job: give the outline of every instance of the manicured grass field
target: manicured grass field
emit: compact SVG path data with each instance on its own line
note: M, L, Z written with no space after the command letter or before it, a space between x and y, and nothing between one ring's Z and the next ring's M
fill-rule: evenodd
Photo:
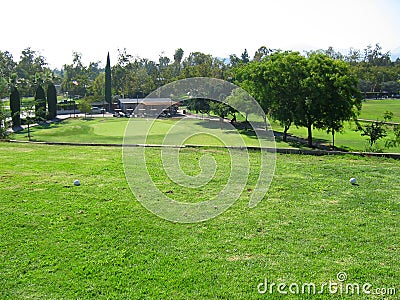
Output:
M82 147L0 143L2 156L0 188L0 299L274 299L282 297L275 288L272 294L259 295L256 287L262 282L292 284L315 283L318 287L331 281L337 283L336 273L347 272L347 282L372 285L371 291L377 288L397 288L396 296L361 295L357 296L329 294L327 289L321 295L283 295L285 299L397 299L400 287L400 237L398 233L400 222L400 161L380 158L364 158L352 156L322 156L278 155L275 176L267 196L256 208L250 209L246 206L256 180L256 170L251 171L247 187L238 201L224 214L203 223L183 224L166 221L149 212L133 197L124 177L120 147ZM214 149L182 149L183 168L196 175L198 158L205 154L212 154L221 168L211 186L200 189L179 189L163 172L158 149L152 148L147 151L148 167L154 181L161 191L179 200L195 201L205 199L226 181L230 160L226 151ZM257 153L250 153L250 161L253 167L258 166ZM359 186L351 186L348 181L353 176L358 178ZM71 183L80 178L82 185L77 187Z
M387 111L393 112L393 117L392 122L400 122L400 99L386 99L384 100L368 100L363 102L363 107L361 113L359 117L364 119L377 120L383 120L383 114Z
M369 100L363 101L362 109L359 118L371 120L383 120L383 114L387 111L393 112L393 117L392 122L400 122L400 99L389 99L385 100ZM335 138L335 146L346 150L355 151L365 151L367 144L367 137L361 136L360 132L356 131L356 125L352 122L346 122L343 133L336 133ZM313 134L315 141L330 145L332 142L332 138L331 134L326 133L326 131L314 129ZM292 126L289 131L289 133L296 137L307 138L307 132L306 128ZM384 152L389 152L400 153L400 147L385 149L385 144L384 140L377 141L377 148L384 150ZM283 129L276 121L272 125L275 131L283 131ZM387 139L388 138L393 138L393 134L389 128Z
M68 119L58 123L49 124L42 126L31 127L31 134L32 140L38 141L61 142L92 143L111 143L121 144L123 140L123 135L128 119L121 118L98 118L88 119L78 118L76 119ZM14 134L13 137L19 140L27 140L27 129Z
M352 122L346 122L342 133L335 133L335 146L342 149L352 151L365 151L368 145L367 137L361 136L361 132L356 131L356 125ZM331 134L323 130L313 129L313 138L314 142L322 143L328 145L332 145L332 138ZM292 126L289 131L292 136L299 137L305 139L307 138L307 128ZM400 153L400 147L389 148L385 148L385 143L383 138L377 142L376 148L380 148L383 152L387 152ZM283 131L283 129L278 123L274 122L272 126L277 131ZM389 129L387 138L392 138L394 137L393 133ZM293 145L296 146L295 142ZM361 123L364 125L366 123Z
M60 123L42 126L38 126L32 127L31 135L33 140L38 141L63 142L122 144L125 132L129 119L123 118L100 118L84 119L80 118L78 119L69 119ZM195 119L186 119L183 124L178 126L180 133L189 137L184 144L219 145L224 144L212 136L222 135L228 145L235 146L234 139L234 135L237 131L229 127L229 125L218 121L214 121ZM180 119L157 119L146 137L146 143L153 144L162 144L165 135ZM147 127L153 120L139 118L137 119L130 119L133 124L127 134L134 141L140 142L147 131ZM242 137L245 144L249 146L256 146L260 144L251 132L243 131ZM13 135L13 138L20 140L27 140L27 129ZM210 134L196 135L192 134L205 131ZM285 143L280 143L281 146L289 146Z
M94 143L115 143L119 144L123 142L123 138L128 119L120 118L96 118L86 120L82 119L68 120L61 123L43 126L32 127L32 139L38 141L63 142ZM393 122L400 121L400 100L369 100L364 102L362 112L359 118L372 119L381 119L384 112L387 110L394 112ZM342 133L335 134L335 146L345 150L356 151L365 151L368 145L366 137L361 136L361 132L355 131L356 127L354 123L345 123L345 127ZM161 144L165 133L178 121L175 119L161 119L156 122L146 142ZM194 133L207 128L216 134L221 132L221 124L217 121L198 120L193 119L184 124L188 125L185 131ZM214 145L219 144L214 138L204 135L190 137L185 143L209 145ZM313 132L314 142L330 145L333 137L325 131L314 129ZM143 133L143 129L148 121L145 119L133 119L137 127L128 133L139 138ZM292 126L288 132L293 136L306 139L307 135L307 129L300 127ZM249 132L242 132L242 137L247 146L257 146L257 141L253 135ZM280 137L276 137L276 147L305 147L304 145L292 141L288 143L283 142ZM380 140L377 144L377 148L387 152L400 153L400 147L385 149L384 145L386 141ZM27 131L25 130L14 135L13 138L20 140L27 140ZM275 131L282 132L283 128L276 122L272 122L272 126ZM229 137L233 131L228 129L226 124L223 124L223 129L225 133L225 137ZM389 130L387 138L393 138L393 133Z

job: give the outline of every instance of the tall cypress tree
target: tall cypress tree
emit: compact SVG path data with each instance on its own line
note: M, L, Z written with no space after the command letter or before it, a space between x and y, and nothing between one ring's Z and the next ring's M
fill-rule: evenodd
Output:
M47 89L47 101L48 105L49 119L54 119L57 115L57 92L55 87L53 83L49 83Z
M107 57L107 62L105 70L105 101L109 104L109 108L111 108L112 99L111 82L111 74L110 57L108 52Z
M38 85L35 95L35 116L40 119L45 119L46 115L46 99L45 92L41 85Z
M13 127L17 127L21 125L20 112L21 108L20 103L20 95L18 89L14 86L11 87L10 102L10 106L12 118L12 121Z

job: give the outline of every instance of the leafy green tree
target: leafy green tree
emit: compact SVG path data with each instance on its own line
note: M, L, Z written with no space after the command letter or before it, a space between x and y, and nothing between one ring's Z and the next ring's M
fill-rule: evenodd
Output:
M100 73L95 79L92 86L92 91L94 96L96 100L101 100L102 102L105 98L105 73Z
M15 73L15 68L17 64L14 62L12 54L7 51L0 51L0 79L1 77L5 80L7 80L7 78L11 77L12 74Z
M385 146L389 148L392 147L396 147L400 145L400 125L394 125L393 128L394 138L390 139L389 140L385 142Z
M179 48L175 50L174 59L174 63L178 65L180 65L182 61L184 53L185 52L181 49L183 48Z
M370 147L371 150L375 144L378 140L387 136L387 132L383 121L376 121L370 123L361 129L362 131L361 135L363 136L367 136Z
M160 55L159 58L159 68L164 69L162 68L167 68L171 60L166 56L164 56Z
M210 112L210 101L206 99L198 98L195 98L187 100L187 108L192 111L195 111L196 113L207 114Z
M233 114L235 111L228 105L223 102L216 101L212 101L210 104L210 110L220 118L220 125L222 130L222 128L224 119L230 114Z
M213 61L213 56L199 52L191 52L189 56L184 59L183 64L183 68L181 71L180 78L201 77L212 77Z
M12 121L13 127L19 127L21 124L20 114L21 110L21 101L19 92L16 86L12 85L11 87L10 100L10 105Z
M35 87L37 75L43 73L46 69L47 64L45 58L36 51L28 47L21 52L20 60L16 66L15 70L18 76L19 86L19 91L22 96L33 96L35 92Z
M254 101L248 92L240 88L236 88L238 89L233 89L231 93L225 100L229 105L233 107L240 113L244 115L246 123L248 120L248 115L253 112L254 105L252 105L252 101Z
M183 49L181 48L177 48L179 49L176 49L173 57L174 59L174 77L179 76L179 74L181 70L181 65L184 53Z
M69 95L74 96L85 96L88 92L91 85L91 81L88 69L84 66L82 62L82 58L81 54L77 52L73 52L73 59L72 64L65 64L63 67L63 71L64 75L61 84L61 92L68 92Z
M390 80L392 81L388 81L382 82L382 91L386 91L390 94L400 94L400 82L398 81ZM400 77L400 74L399 75Z
M5 98L8 92L8 85L7 81L4 77L0 76L0 99L4 98L4 96Z
M246 48L245 50L244 48L244 52L241 55L241 62L247 64L245 63L249 63L250 62L250 58L248 53Z
M85 119L87 114L91 113L92 107L92 100L89 98L84 98L78 105L79 110L85 114Z
M312 148L312 127L327 129L333 135L342 128L343 122L354 117L361 106L361 99L357 87L357 80L351 73L348 63L333 59L325 54L317 52L311 53L307 59L296 52L276 52L261 61L255 61L242 65L235 69L235 76L240 86L247 90L259 103L265 113L271 115L274 119L279 121L284 128L284 139L286 140L287 132L292 124L306 127L308 132L308 145Z
M253 59L253 61L260 61L272 53L275 50L270 49L265 46L261 46L255 53Z
M269 68L269 62L267 61L260 62L254 61L246 65L240 64L236 66L234 70L235 83L248 92L259 104L263 110L265 114L269 114L270 104L270 93L268 85L269 77L267 79L265 75Z
M212 77L215 78L223 79L227 79L228 69L227 65L226 65L224 60L215 57L213 58L212 71Z
M46 99L45 92L42 86L40 85L38 85L36 90L34 99L35 101L35 115L38 120L44 120L46 116Z
M377 66L386 66L391 64L390 56L390 52L382 53L382 47L378 44L377 43L373 49L371 45L368 45L364 50L364 61L367 62L372 65Z
M49 82L47 86L47 95L48 111L48 115L49 119L54 119L57 115L57 92L55 86L53 82Z
M323 51L322 53L328 56L333 59L338 60L343 60L344 58L343 54L341 54L341 53L334 50L333 47L330 46L327 50Z
M241 61L239 57L235 54L231 54L230 56L229 54L229 58L230 66L234 68L240 65Z
M314 57L319 65L317 73L314 67L311 71L315 80L312 84L323 103L322 118L318 120L315 125L317 128L326 129L332 136L332 145L335 146L335 133L342 131L344 122L356 119L361 109L362 102L362 98L358 88L358 80L351 73L349 64L343 61L331 59L332 58L321 55L318 57Z
M176 57L177 53L174 56L177 60L171 64L171 60L165 56L160 56L158 64L154 64L154 62L150 61L145 61L144 67L147 71L147 73L150 77L152 81L156 83L156 88L161 86L172 81L174 77L178 76L181 68L181 65L179 61L179 57Z
M390 111L386 110L383 115L384 120L387 122L392 120L394 115L392 111Z
M349 62L351 66L355 66L355 65L359 64L359 63L362 59L362 55L359 49L350 48L348 54L348 55L343 58L345 61Z
M86 71L88 75L90 81L94 81L97 77L99 75L104 72L104 69L100 68L99 65L102 62L98 61L96 62L90 62L87 68L86 67Z
M226 118L228 115L234 113L234 110L228 105L223 102L216 101L212 101L210 104L210 109L211 111L222 119Z
M128 97L135 98L140 96L143 97L151 92L162 83L164 77L170 77L166 75L173 72L171 70L166 70L166 73L159 74L164 68L163 66L160 70L155 62L139 58L133 59L133 56L126 53L126 50L119 53L118 59L118 63L112 67L112 85L115 93L123 97Z
M332 133L333 143L334 145L334 137L336 132L341 130L343 126L343 122L355 118L358 112L361 108L361 97L357 87L358 83L356 78L351 75L348 63L339 60L335 60L325 54L319 53L312 53L307 60L307 70L309 75L303 82L306 92L306 97L298 103L295 120L296 125L307 127L308 135L308 146L312 147L312 127L324 129Z
M269 64L268 72L264 73L265 79L268 86L268 96L270 99L270 105L269 112L272 118L280 122L281 126L284 126L283 140L287 142L287 133L296 118L296 110L299 103L306 97L303 83L307 75L306 59L297 52L276 52L270 56L270 61L264 62Z
M107 57L107 62L105 72L105 100L109 105L111 108L112 100L112 88L111 84L112 84L111 80L112 80L111 76L111 72L110 57L108 52Z
M288 130L293 122L295 121L296 111L300 102L305 98L305 90L302 84L306 77L308 76L306 59L297 52L275 52L261 61L253 61L245 65L242 65L234 70L239 85L249 92L259 103L265 113L271 115L273 119L278 120L284 128L284 140L286 140Z
M10 132L8 130L8 124L6 120L7 120L8 115L5 110L4 107L4 105L2 101L0 101L0 139L6 139L10 134Z

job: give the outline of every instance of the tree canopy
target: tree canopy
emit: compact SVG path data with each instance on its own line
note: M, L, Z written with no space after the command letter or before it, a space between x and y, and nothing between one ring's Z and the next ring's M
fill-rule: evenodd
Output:
M11 88L10 101L10 105L12 121L12 125L13 127L17 127L21 125L20 113L21 113L20 99L20 95L18 89L17 90L16 86L12 85Z
M42 86L40 85L38 85L35 94L35 99L34 97L35 103L35 114L36 118L43 120L45 119L46 115L46 99L45 92Z
M312 128L322 128L331 132L332 136L343 127L343 122L355 117L357 112L361 107L361 97L357 87L358 81L351 73L349 63L334 59L323 53L311 53L307 58L296 52L276 52L265 57L260 61L254 61L245 65L240 65L235 71L237 83L250 92L260 104L266 114L279 121L284 128L284 140L286 140L286 134L292 124L306 127L308 132L308 145L312 147Z
M108 52L107 57L107 61L105 71L105 91L104 93L105 97L105 101L110 104L112 103L112 91L111 72L110 57Z

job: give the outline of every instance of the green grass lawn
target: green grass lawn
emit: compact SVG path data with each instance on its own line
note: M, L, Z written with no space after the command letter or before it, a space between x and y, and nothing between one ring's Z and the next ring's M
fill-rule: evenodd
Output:
M383 114L387 111L393 112L393 117L392 122L400 122L400 99L386 99L384 100L367 100L363 102L361 113L359 117L360 118L374 120L383 120Z
M275 299L281 297L278 293L259 295L256 287L266 279L271 283L301 284L312 282L318 285L331 281L336 282L337 272L347 272L348 282L369 283L375 288L396 288L399 293L400 259L400 238L398 232L400 217L400 161L380 158L364 158L352 156L323 156L278 155L276 173L268 194L256 208L249 209L246 205L255 183L257 170L251 171L247 186L239 200L224 214L203 223L187 224L173 223L159 218L148 211L134 198L125 180L120 148L57 146L0 143L3 162L0 166L0 220L0 299L258 299ZM223 184L229 171L229 157L225 150L182 149L184 170L196 175L198 158L206 153L214 155L220 169L210 186L199 189L179 189L163 172L158 149L150 148L147 153L149 171L159 190L180 201L196 201L205 199ZM289 299L332 299L327 291L321 295L286 296ZM250 153L250 162L254 168L258 165L257 155ZM354 187L347 181L354 176L360 184ZM382 297L363 295L356 299L382 299ZM73 185L73 179L80 179L82 184L78 187ZM354 299L343 294L342 299ZM399 296L390 296L386 299L395 299Z
M33 140L39 141L62 142L99 143L122 143L128 119L120 118L94 118L85 120L81 119L68 120L58 124L33 127L32 132ZM394 115L393 121L400 121L400 100L369 100L364 102L362 112L359 118L372 119L382 119L383 113L387 110L392 111ZM335 137L335 146L345 150L356 151L365 151L368 145L366 137L362 137L360 132L355 131L356 127L354 123L345 123L345 127L342 133L337 133ZM178 121L175 119L161 119L156 121L147 140L148 143L160 144L163 140L165 133ZM198 132L205 129L209 130L213 134L217 134L221 132L221 125L218 121L198 120L193 119L185 123L185 130L189 133ZM196 135L185 141L186 144L220 145L221 143L209 135ZM145 119L134 119L135 126L129 132L130 136L140 139L149 121ZM332 140L332 136L324 131L313 129L314 142L330 145ZM307 135L307 129L300 127L292 126L289 131L290 135L306 139ZM247 146L257 146L257 140L251 132L242 131L242 137ZM276 147L296 147L305 148L305 145L294 142L285 143L277 136L276 141ZM377 144L377 148L387 152L391 152L400 153L400 147L385 149L384 145L386 141L380 140ZM13 138L20 140L27 140L27 131L25 130L14 135ZM226 124L222 124L224 136L231 140L229 137L233 131L228 128ZM283 128L276 122L272 122L272 126L275 131L282 132ZM389 130L387 138L393 138L393 133Z
M361 113L359 118L373 120L383 120L383 116L384 112L389 111L393 112L393 122L400 122L400 99L389 99L385 100L367 100L363 102ZM356 125L352 122L346 122L342 133L337 133L335 136L335 146L346 150L355 151L365 151L368 144L366 136L362 137L360 132L356 131ZM313 134L315 141L330 145L332 142L332 135L325 132L327 131L314 129ZM307 138L307 128L292 126L289 131L289 133L296 137ZM383 139L377 142L377 148L381 149L385 152L389 152L400 153L400 147L385 149L385 143ZM282 132L283 128L276 122L272 122L274 130ZM393 134L390 127L389 129L387 138L394 138Z
M122 144L125 132L129 119L123 118L93 118L91 119L69 119L60 123L48 125L31 127L31 133L32 139L36 141L63 142ZM188 138L184 144L217 145L223 145L222 141L215 138L214 136L219 136L224 139L227 145L235 146L235 134L237 131L230 128L228 124L221 123L218 121L214 121L194 119L185 119L183 123L178 124L180 134L188 135ZM159 119L154 122L145 143L154 144L162 144L165 135L180 119ZM130 119L133 124L127 134L134 143L143 143L142 138L147 131L147 127L154 120L139 119ZM246 145L251 146L255 146L259 145L258 141L252 132L242 131L241 137ZM16 133L11 137L19 140L27 140L27 129L20 132ZM282 142L278 144L287 148L288 144ZM199 132L206 132L209 134L192 135Z
M94 118L90 119L69 119L60 123L42 126L36 126L31 128L31 135L33 140L38 141L61 142L94 143L113 143L120 144L122 143L128 119L122 118ZM360 133L355 131L355 124L350 123L346 123L345 128L343 133L337 133L335 137L335 145L340 148L352 151L364 151L367 145L367 141L366 137L362 137ZM182 129L189 135L193 133L206 130L212 134L218 135L222 133L228 140L228 144L235 145L230 137L235 131L225 127L229 125L223 124L222 132L220 122L216 121L200 120L192 119L185 122L185 128ZM178 120L174 119L159 119L154 124L147 139L147 143L154 144L161 144L165 135ZM131 138L139 141L142 136L149 121L145 119L131 119L134 124L128 134ZM196 135L185 141L186 144L221 145L216 139L209 135ZM331 135L322 130L313 129L314 142L324 143L328 145L331 144ZM253 133L248 131L242 131L241 135L247 146L257 146L258 142ZM291 135L305 139L307 136L307 132L305 128L292 126L289 131ZM296 147L305 148L305 146L295 142L284 143L280 138L276 138L276 147ZM12 138L19 140L27 140L27 130L13 134ZM272 122L272 126L275 131L282 132L283 128L276 122ZM385 149L386 152L400 152L400 147ZM378 141L378 147L384 149L384 140Z
M34 141L62 142L93 143L117 143L121 144L123 140L123 136L128 119L112 118L100 118L86 119L79 118L75 119L68 119L59 123L55 123L31 127L31 136ZM27 129L24 130L12 135L12 137L21 140L27 140Z
M356 125L352 122L346 122L342 133L335 133L335 146L342 149L350 151L365 151L367 146L368 146L367 137L361 136L361 132L356 131ZM323 130L313 129L313 138L314 142L322 143L328 145L332 145L332 135ZM307 137L307 129L303 127L292 126L289 131L292 136L299 137L306 139ZM377 142L376 148L380 149L384 152L400 153L400 147L389 148L385 148L385 141L386 140L382 139ZM272 127L277 131L282 132L283 128L277 122L273 122ZM389 129L387 138L392 138L394 137L393 133ZM295 143L292 143L293 146L299 146Z

